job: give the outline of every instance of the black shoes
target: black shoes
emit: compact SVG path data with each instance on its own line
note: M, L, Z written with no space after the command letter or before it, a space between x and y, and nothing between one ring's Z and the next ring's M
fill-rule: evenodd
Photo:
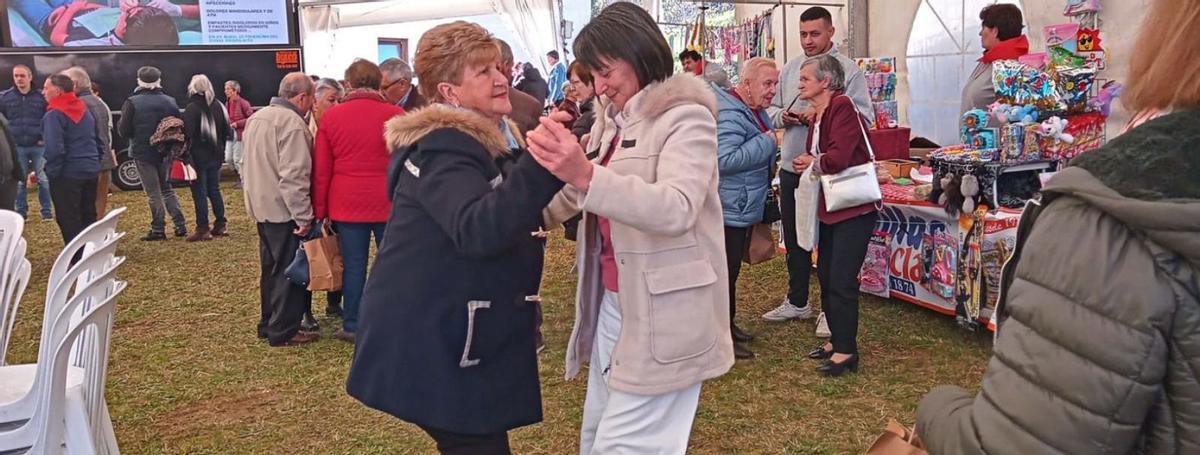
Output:
M734 348L735 359L753 359L756 355L741 343L735 342L733 346Z
M827 350L824 348L824 344L817 347L808 353L808 356L810 359L821 360L829 359L833 354L832 350Z
M829 377L837 377L842 375L848 371L857 373L860 359L857 354L852 354L851 356L839 363L827 360L820 365L816 370L823 375Z
M186 228L184 227L177 227L174 231L174 236L177 237L186 237L188 236L188 232Z
M303 332L320 332L320 327L318 323L313 316L309 313L305 313L301 322L300 329Z
M752 341L755 336L743 330L735 324L731 324L731 331L733 339L736 342L744 343Z
M161 232L154 232L152 231L139 239L142 241L163 241L167 240L165 233Z

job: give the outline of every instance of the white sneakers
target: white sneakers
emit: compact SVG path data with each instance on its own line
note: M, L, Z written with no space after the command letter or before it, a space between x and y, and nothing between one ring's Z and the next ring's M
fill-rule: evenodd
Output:
M813 313L810 307L806 306L802 308L793 305L788 298L785 298L780 306L762 315L763 319L768 321L779 322L787 321L792 319L805 320L813 318Z

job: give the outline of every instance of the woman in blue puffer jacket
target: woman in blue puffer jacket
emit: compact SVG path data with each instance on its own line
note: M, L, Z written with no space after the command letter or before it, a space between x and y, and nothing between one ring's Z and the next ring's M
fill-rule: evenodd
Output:
M740 82L732 89L723 89L714 84L719 108L718 117L718 153L719 193L723 210L726 252L729 275L729 303L731 330L735 343L735 356L740 359L752 358L754 354L741 344L750 341L753 337L736 326L734 319L736 311L736 283L749 239L750 227L760 222L763 218L765 205L770 187L770 167L777 157L777 143L766 108L776 94L780 72L772 60L764 58L753 58L743 66Z

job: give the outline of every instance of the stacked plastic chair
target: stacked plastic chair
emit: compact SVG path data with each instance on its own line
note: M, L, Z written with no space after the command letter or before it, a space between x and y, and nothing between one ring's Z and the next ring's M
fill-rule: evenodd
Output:
M41 338L37 364L0 366L0 422L6 422L0 430L0 452L29 448L27 453L42 454L74 453L119 454L104 394L109 350L116 296L125 289L126 283L115 278L116 270L125 260L115 255L117 244L124 234L116 232L117 223L125 208L120 208L88 227L60 253L53 266L48 280ZM11 327L11 317L3 321L5 327ZM0 237L0 253L6 242ZM4 219L0 212L0 228ZM9 274L3 274L5 283Z

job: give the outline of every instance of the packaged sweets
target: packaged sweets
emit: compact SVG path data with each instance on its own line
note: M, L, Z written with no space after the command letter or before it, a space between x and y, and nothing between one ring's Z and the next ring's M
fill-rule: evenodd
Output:
M869 294L886 298L890 296L889 286L890 274L890 234L885 231L874 231L868 246L866 257L860 272L860 291Z
M1047 49L1058 47L1065 49L1073 54L1078 51L1078 32L1080 28L1079 24L1071 23L1044 26L1045 45Z

